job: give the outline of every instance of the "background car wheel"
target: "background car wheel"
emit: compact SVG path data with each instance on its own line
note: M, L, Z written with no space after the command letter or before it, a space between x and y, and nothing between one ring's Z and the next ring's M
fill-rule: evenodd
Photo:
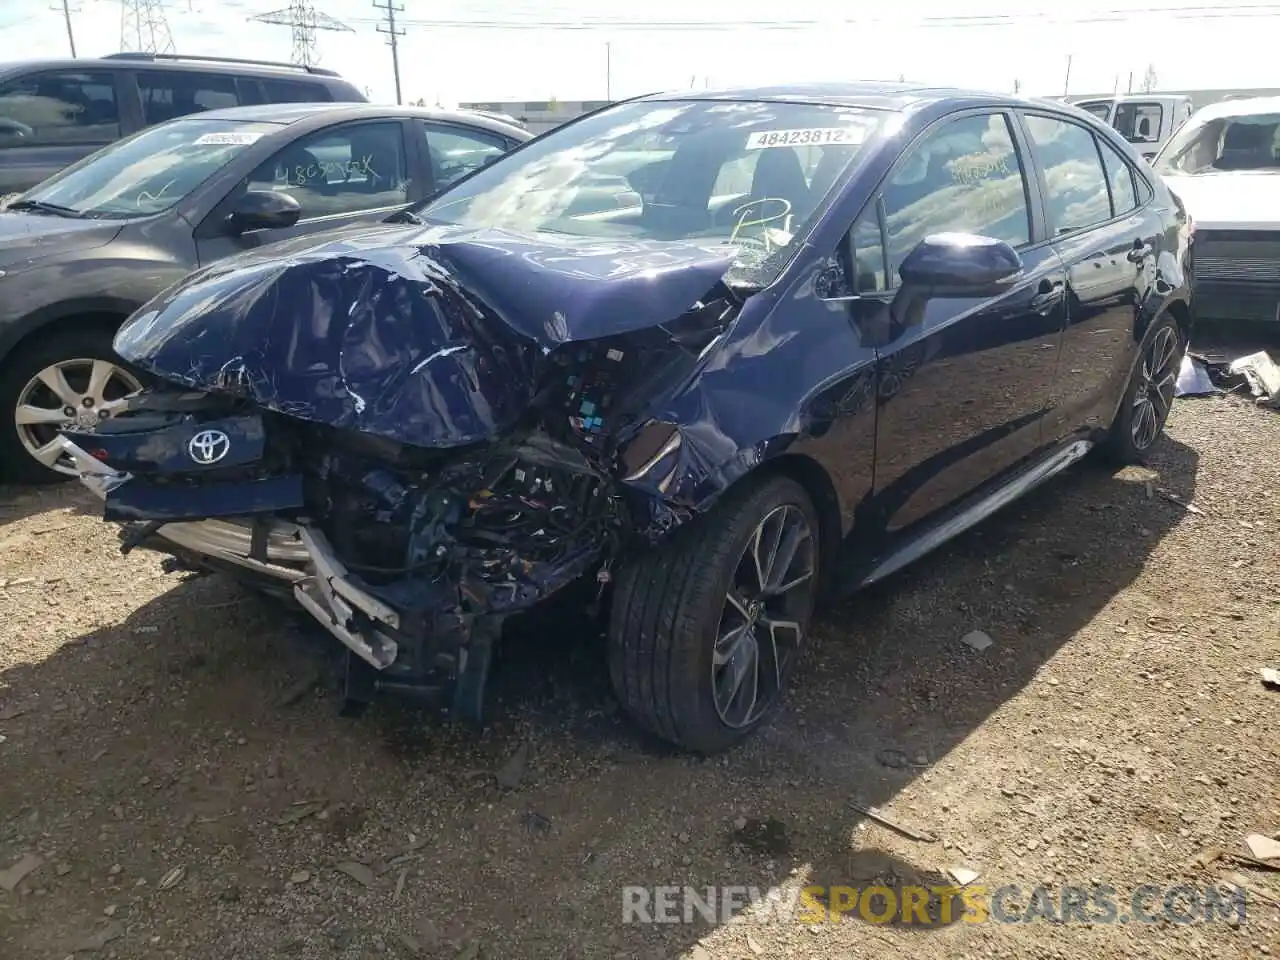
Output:
M670 541L642 554L621 569L611 611L609 656L612 685L625 710L650 732L689 750L708 753L728 748L764 723L776 709L807 634L819 586L819 523L806 491L789 477L773 476L736 491L706 516L677 532Z
M1173 402L1176 382L1185 348L1180 328L1172 317L1165 315L1158 319L1148 332L1140 356L1106 441L1105 450L1111 460L1123 465L1142 463L1163 429Z
M0 464L6 480L19 483L46 483L75 476L67 458L59 453L56 443L59 430L73 426L90 427L114 414L124 397L142 386L141 378L126 367L112 349L112 332L98 328L81 328L62 331L19 348L8 359L0 371Z

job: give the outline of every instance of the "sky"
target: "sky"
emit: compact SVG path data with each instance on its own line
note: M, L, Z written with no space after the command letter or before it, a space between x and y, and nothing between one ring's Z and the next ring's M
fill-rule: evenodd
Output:
M403 99L451 106L468 101L618 98L661 90L845 79L905 79L1041 95L1102 93L1139 85L1150 66L1165 90L1276 86L1274 39L1280 26L1280 2L1184 0L1072 0L1068 3L1032 0L900 0L883 6L827 0L660 0L398 0L406 33L399 43ZM288 0L161 0L178 53L289 60L292 48L290 28L250 22L249 17L288 6ZM319 65L342 72L376 102L395 101L391 48L375 28L382 14L370 0L313 0L316 11L349 25L351 31L318 33ZM0 58L65 57L71 52L59 0L0 0ZM120 0L69 0L77 52L84 57L121 50Z

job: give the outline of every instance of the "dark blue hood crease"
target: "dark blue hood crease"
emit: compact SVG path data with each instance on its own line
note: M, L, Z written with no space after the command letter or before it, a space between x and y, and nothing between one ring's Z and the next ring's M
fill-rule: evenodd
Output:
M733 263L734 249L673 242L603 240L456 227L384 228L307 247L270 248L196 273L140 310L119 332L114 346L123 358L165 379L197 389L238 394L278 413L426 447L451 447L487 439L515 424L538 392L539 357L567 343L599 339L673 322L710 291Z

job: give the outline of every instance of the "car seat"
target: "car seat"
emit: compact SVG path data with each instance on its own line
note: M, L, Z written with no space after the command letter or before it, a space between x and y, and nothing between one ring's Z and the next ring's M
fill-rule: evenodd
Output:
M794 149L787 148L767 148L762 150L753 173L750 196L750 201L785 200L790 206L792 217L802 218L808 215L810 192L799 157ZM764 213L768 215L775 211L769 210Z

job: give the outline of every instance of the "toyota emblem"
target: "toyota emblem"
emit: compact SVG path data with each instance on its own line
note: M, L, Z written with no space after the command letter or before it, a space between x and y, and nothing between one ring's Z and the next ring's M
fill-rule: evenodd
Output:
M202 465L212 465L222 460L230 450L230 439L227 434L219 430L204 430L195 434L188 444L188 453L193 461Z

